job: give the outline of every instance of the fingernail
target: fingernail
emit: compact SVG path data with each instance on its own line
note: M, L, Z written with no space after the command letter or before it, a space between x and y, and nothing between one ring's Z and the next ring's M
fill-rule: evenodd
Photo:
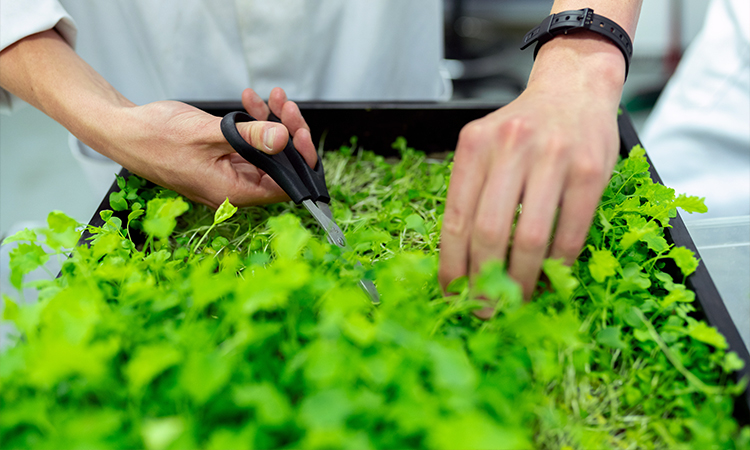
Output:
M272 151L273 149L274 138L276 133L276 127L269 127L264 131L263 138L263 143L267 151Z

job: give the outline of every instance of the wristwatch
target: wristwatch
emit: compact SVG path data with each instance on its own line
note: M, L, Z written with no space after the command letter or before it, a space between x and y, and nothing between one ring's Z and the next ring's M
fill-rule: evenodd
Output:
M535 58L540 47L558 35L572 33L584 30L589 30L610 39L620 50L624 56L626 65L625 78L627 78L632 52L632 43L626 31L615 22L603 16L595 14L592 8L584 8L586 9L565 11L548 16L537 26L524 35L522 50L537 42L534 52Z

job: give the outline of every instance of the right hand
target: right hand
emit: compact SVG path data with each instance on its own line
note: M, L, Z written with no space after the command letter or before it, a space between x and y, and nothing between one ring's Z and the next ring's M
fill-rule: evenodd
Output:
M288 200L288 196L269 176L245 160L228 144L220 130L220 117L213 116L187 104L173 101L161 101L125 109L125 118L119 120L118 130L114 134L123 138L109 142L94 143L93 148L103 148L105 154L133 172L159 185L176 191L190 199L217 208L227 198L236 206L264 204ZM278 153L285 148L289 135L293 137L295 146L312 168L318 159L308 128L295 102L288 101L283 89L275 88L271 93L268 105L251 89L246 89L242 95L243 107L258 121L237 123L240 134L253 146L270 154ZM282 123L265 122L271 112L280 118Z

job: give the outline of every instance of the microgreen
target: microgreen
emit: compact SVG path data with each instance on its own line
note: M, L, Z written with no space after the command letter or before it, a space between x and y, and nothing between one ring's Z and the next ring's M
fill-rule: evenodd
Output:
M59 212L51 214L47 231L24 230L5 241L18 241L11 257L12 284L22 289L24 275L48 260L43 245L70 254L58 277L38 284L39 302L26 305L5 296L4 318L18 328L17 342L0 352L0 447L9 448L378 448L748 448L750 427L740 428L732 417L733 398L744 388L729 376L743 364L718 331L697 318L693 295L683 281L698 265L693 253L667 243L662 232L677 209L704 210L701 200L652 183L642 148L619 162L605 191L584 249L572 268L548 259L533 302L523 303L519 286L509 278L501 261L487 263L472 283L465 278L454 281L445 297L437 284L438 242L451 161L431 161L400 139L394 145L402 157L393 162L352 145L323 155L334 215L347 236L348 250L329 245L307 212L289 203L238 210L226 201L216 212L134 177L117 179L121 194L110 196L113 209L129 211L125 224L110 211L102 211L103 227L88 227L94 238L73 250L79 225ZM362 278L374 279L383 301L376 308L357 285ZM490 301L497 307L490 320L480 320L471 313Z

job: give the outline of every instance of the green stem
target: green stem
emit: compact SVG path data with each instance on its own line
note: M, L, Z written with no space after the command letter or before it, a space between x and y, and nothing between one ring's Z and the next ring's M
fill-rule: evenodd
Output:
M198 250L205 239L215 226L215 223L213 223L206 232L201 238L196 245L193 250L194 253L197 253Z

